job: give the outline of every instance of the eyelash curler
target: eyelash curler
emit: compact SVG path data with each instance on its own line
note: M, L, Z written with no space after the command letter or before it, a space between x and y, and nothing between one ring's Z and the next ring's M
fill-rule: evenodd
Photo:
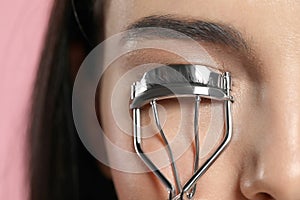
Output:
M196 184L200 177L204 174L226 147L230 141L232 136L232 126L231 105L233 101L231 94L231 76L229 72L221 73L216 72L203 65L180 64L176 65L161 66L153 69L145 73L140 81L133 83L131 87L131 102L130 106L133 116L133 138L135 152L143 161L146 165L159 179L168 190L168 200L177 200L192 199L196 190ZM182 187L172 150L162 128L157 107L157 101L179 97L191 97L195 98L194 113L194 143L195 147L194 158L194 174ZM217 148L203 164L199 167L199 121L198 117L201 98L206 98L223 102L224 116L225 134L220 144ZM145 153L142 146L143 141L141 128L141 108L147 104L150 104L152 109L156 125L159 131L160 136L166 148L175 182L175 187L164 175L153 162Z

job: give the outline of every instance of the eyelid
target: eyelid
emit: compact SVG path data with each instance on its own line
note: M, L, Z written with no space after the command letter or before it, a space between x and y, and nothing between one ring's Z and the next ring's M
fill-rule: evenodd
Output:
M131 52L135 54L145 55L149 55L154 58L156 54L159 59L165 55L172 57L176 57L183 61L187 61L191 63L199 63L212 65L216 64L215 60L211 55L207 49L207 47L217 47L214 45L210 45L204 44L200 42L192 40L193 41L187 40L180 40L172 39L174 40L166 39L159 39L155 40L151 39L147 39L135 42L134 45L125 45L127 52Z
M201 65L205 66L215 72L220 73L224 73L225 71L224 66L215 61L219 59L217 59L213 56L209 54L210 58L209 60L213 60L213 62L206 62L206 59L202 59L200 55L199 60L196 56L192 56L195 57L190 61L175 54L171 52L167 52L162 50L149 49L145 49L141 50L138 50L134 52L131 52L125 56L129 66L133 66L135 67L141 65L150 64L154 64L158 66L161 65Z

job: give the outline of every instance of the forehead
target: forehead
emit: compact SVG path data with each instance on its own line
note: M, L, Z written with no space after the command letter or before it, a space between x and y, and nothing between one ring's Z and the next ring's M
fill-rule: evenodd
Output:
M272 27L272 23L284 29L288 28L292 25L300 27L299 19L300 1L282 0L271 1L267 0L228 0L224 1L220 0L212 0L208 1L204 0L191 0L185 1L163 0L112 0L108 2L106 17L107 23L110 26L105 28L107 28L107 36L121 30L131 23L140 19L146 16L155 15L175 15L181 17L187 17L191 18L224 23L228 24L232 24L236 27L242 30L248 27L256 27L260 29L267 28L270 30L277 27Z

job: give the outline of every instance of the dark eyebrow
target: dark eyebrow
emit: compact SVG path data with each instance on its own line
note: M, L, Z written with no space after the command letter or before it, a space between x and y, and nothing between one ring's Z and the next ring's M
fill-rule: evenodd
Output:
M227 25L223 24L205 21L185 18L180 18L175 16L167 15L153 15L141 19L128 26L127 29L133 29L153 27L165 28L174 30L182 33L196 40L201 41L224 45L236 49L245 51L249 50L247 44L241 35L239 31ZM128 37L132 39L138 36L138 32ZM159 37L170 37L165 35L159 35ZM156 33L150 32L151 35Z

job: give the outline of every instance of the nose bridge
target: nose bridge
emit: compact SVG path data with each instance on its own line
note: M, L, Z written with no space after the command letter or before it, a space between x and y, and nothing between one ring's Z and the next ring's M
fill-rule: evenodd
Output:
M286 132L292 132L297 131L299 136L299 131L297 127L299 125L300 111L300 54L290 55L292 54L286 55L288 53L282 53L282 55L276 56L278 57L272 60L271 66L268 67L269 72L267 73L269 77L266 77L266 81L264 87L263 86L265 94L261 94L266 98L263 98L263 103L269 107L270 113L270 119L274 120L278 126L282 126ZM290 131L287 130L289 127ZM275 125L275 123L272 124Z
M268 116L272 121L277 123L272 123L272 125L277 126L275 130L280 130L290 134L287 136L297 136L293 133L298 133L299 136L299 128L300 108L300 58L298 62L286 63L278 62L283 66L276 66L269 74L270 76L269 81L266 82L265 87L265 94L264 103L268 107L265 107L269 109Z
M300 199L300 155L300 95L300 59L293 59L290 57L289 59L283 58L279 61L273 63L272 70L268 74L270 75L264 86L264 91L262 95L264 122L261 139L258 143L260 143L260 148L258 171L258 176L268 193L276 199ZM279 64L283 66L276 66L275 63Z

